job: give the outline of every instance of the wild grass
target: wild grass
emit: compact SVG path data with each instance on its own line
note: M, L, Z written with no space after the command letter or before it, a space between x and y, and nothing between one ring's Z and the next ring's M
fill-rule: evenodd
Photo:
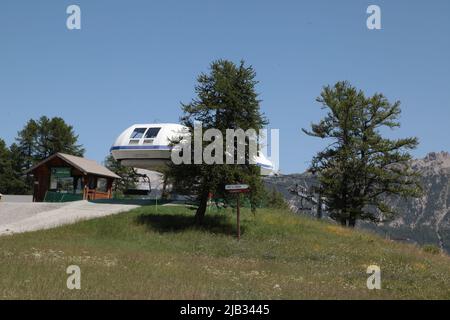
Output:
M124 214L86 221L49 230L0 237L0 299L450 299L450 257L440 254L428 253L416 247L389 241L368 233L350 230L328 223L297 216L289 212L271 209L260 209L255 216L247 210L242 211L242 239L238 242L235 237L235 214L230 210L208 212L204 227L195 227L192 209L181 207L149 207L140 208ZM381 266L382 290L368 290L366 285L368 265ZM68 290L66 268L73 264L81 267L81 290Z

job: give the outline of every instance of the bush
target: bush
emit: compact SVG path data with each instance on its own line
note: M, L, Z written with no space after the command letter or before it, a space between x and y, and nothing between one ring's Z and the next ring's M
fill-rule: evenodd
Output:
M440 254L441 252L441 250L438 246L434 245L424 245L422 248L423 251L427 253L434 254Z
M289 207L286 201L281 193L279 192L274 188L273 187L272 191L268 192L267 197L267 207L271 208L282 209L289 209Z

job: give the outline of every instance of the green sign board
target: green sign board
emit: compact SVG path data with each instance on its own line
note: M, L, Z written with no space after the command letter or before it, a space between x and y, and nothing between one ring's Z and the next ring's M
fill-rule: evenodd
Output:
M56 168L52 168L51 171L52 177L57 178L70 178L71 176L71 168L65 167L54 167Z

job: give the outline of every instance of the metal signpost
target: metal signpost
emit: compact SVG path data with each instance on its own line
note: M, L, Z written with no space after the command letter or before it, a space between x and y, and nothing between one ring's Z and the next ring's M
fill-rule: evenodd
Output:
M233 185L226 185L225 188L226 191L232 193L236 193L237 195L237 239L240 240L240 193L244 193L249 192L249 186L245 184L237 184Z

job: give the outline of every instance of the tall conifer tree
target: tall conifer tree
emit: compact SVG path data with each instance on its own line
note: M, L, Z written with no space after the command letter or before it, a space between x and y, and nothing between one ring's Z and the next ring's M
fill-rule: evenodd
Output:
M188 127L193 137L195 122L201 122L203 131L213 128L220 130L225 140L227 129L241 129L245 130L252 129L258 131L266 125L267 121L260 111L258 96L255 87L258 82L254 79L256 75L252 66L245 66L243 61L238 65L226 60L219 60L211 63L209 74L202 73L198 78L198 83L195 89L197 97L187 104L182 104L183 115L181 119L182 124ZM195 195L199 205L196 214L197 222L202 223L206 211L208 198L211 194L217 197L228 197L224 192L224 185L232 183L245 183L250 185L251 190L249 197L254 211L263 189L259 167L249 163L247 148L245 164L191 164L171 165L168 172L168 176L172 181L178 191L187 194ZM204 142L205 147L211 142ZM250 141L246 140L247 147Z
M383 94L378 94L368 97L361 91L352 86L347 82L339 82L332 87L325 87L317 101L322 104L322 108L327 110L327 115L319 123L311 125L311 130L302 130L311 136L329 140L330 145L313 158L311 169L318 174L326 204L333 218L339 221L343 225L354 227L357 219L377 221L391 217L396 212L386 203L386 196L414 197L420 195L420 187L417 174L410 167L411 154L407 151L414 149L418 144L418 139L413 137L400 139L388 139L383 136L381 131L384 127L392 129L400 126L398 119L401 113L400 102L390 103Z

